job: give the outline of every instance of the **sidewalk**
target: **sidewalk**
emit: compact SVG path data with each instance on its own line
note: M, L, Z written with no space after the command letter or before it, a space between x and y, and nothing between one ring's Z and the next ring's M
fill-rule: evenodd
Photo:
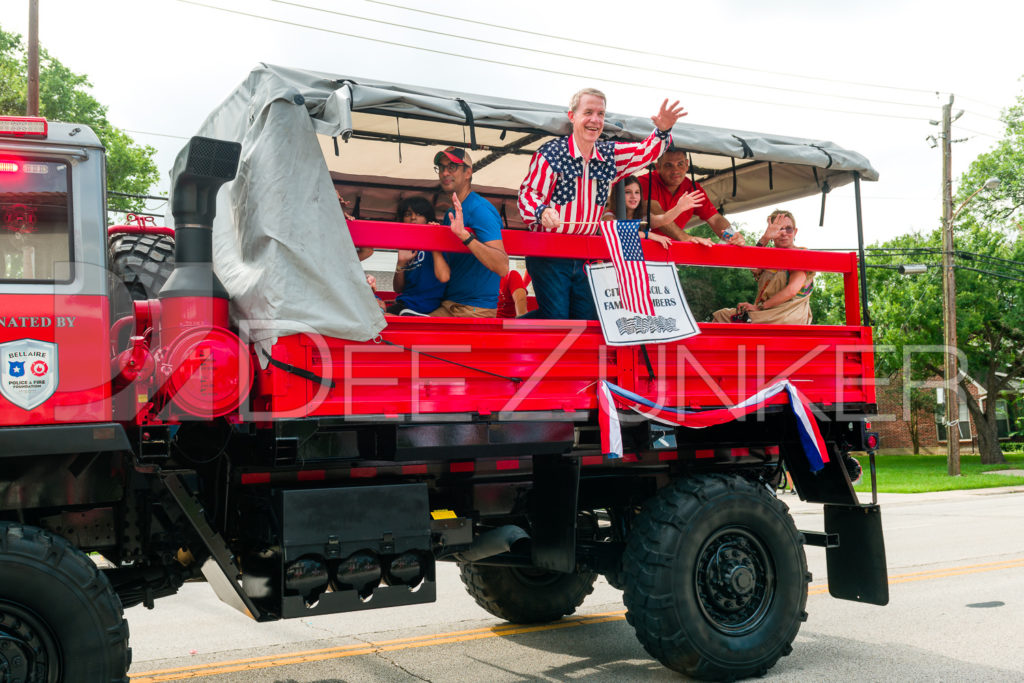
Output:
M1019 494L1024 495L1024 486L1012 486L917 493L878 493L878 504L883 508L897 506L931 503L942 501L953 501L969 499L979 496L993 496ZM788 505L793 514L810 513L823 510L823 506L818 503L810 503L800 500L799 496L787 492L779 492L778 498ZM861 504L871 504L871 492L857 492L858 498ZM1024 496L1021 503L1024 504Z

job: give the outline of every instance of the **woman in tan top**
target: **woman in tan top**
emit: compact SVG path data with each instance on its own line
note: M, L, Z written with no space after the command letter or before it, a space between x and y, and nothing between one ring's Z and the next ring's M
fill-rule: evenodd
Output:
M713 322L731 322L733 317L746 313L751 323L786 324L809 324L813 321L810 306L810 295L813 289L814 271L759 269L753 271L757 281L757 294L754 303L741 302L735 308L721 309L714 313ZM796 249L795 238L797 230L793 214L788 211L776 210L768 218L768 227L756 246L765 246L772 241L775 248Z

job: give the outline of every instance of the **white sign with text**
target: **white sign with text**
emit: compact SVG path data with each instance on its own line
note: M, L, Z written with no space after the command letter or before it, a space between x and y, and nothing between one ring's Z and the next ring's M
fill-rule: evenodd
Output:
M587 265L588 276L606 343L613 346L624 346L648 343L662 343L680 340L700 333L683 293L676 268L672 263L646 263L651 296L656 312L655 316L642 315L625 309L621 302L618 283L613 264L605 263Z

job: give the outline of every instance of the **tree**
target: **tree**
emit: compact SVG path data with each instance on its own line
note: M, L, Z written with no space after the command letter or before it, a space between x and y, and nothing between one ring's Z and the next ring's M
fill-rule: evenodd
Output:
M942 373L942 320L940 275L938 269L931 269L924 275L909 277L898 275L897 264L912 262L937 262L941 245L941 234L936 230L932 235L905 235L869 247L867 273L870 315L874 330L876 375L903 389L903 413L907 421L914 453L919 453L923 426L931 422L922 423L920 415L933 413L936 402L934 388L920 386ZM821 288L815 292L812 302L816 323L845 325L843 280L839 274L822 274L816 279ZM930 353L922 353L921 346L935 348Z
M983 464L1005 463L997 438L996 399L1019 383L1024 374L1024 281L1024 240L1012 214L1002 216L1008 228L1000 228L996 223L982 224L965 212L955 225L958 326L958 346L964 355L961 363L960 396L974 420ZM941 277L941 231L938 227L932 233L904 235L868 248L868 282L870 309L876 345L876 374L894 381L911 382L908 399L912 422L919 409L934 408L933 391L914 388L915 384L943 375L943 335ZM826 311L815 320L841 325L842 285L838 279L830 282L816 298ZM897 264L914 262L934 265L923 275L903 276L896 271ZM1006 202L1001 197L992 197L978 202L979 215L997 215L992 205ZM965 177L961 184L964 198L981 184ZM969 390L972 380L980 384L987 399L982 403ZM933 351L920 350L931 345Z
M911 387L908 393L909 404L908 409L908 425L912 443L913 453L916 455L920 453L922 430L923 425L921 419L922 414L927 415L934 415L937 405L936 396L933 390L918 387ZM924 424L934 424L933 420L927 419Z
M999 178L1000 184L986 200L966 203L957 234L958 287L964 286L963 294L957 294L958 331L966 328L968 335L960 340L976 379L986 388L989 399L982 408L973 396L966 396L967 405L977 426L983 462L1005 462L997 441L996 398L1024 376L1024 206L1024 100L1019 95L1014 104L1002 113L1005 134L992 150L979 156L960 180L956 202L963 202L990 177ZM1001 272L1017 279L994 278L992 272Z
M107 108L99 103L87 90L91 85L86 75L75 73L41 47L39 72L40 114L48 119L86 124L96 133L107 152L107 191L129 194L146 194L158 179L158 169L152 157L157 150L147 145L138 145L122 130L111 125L106 116ZM4 32L0 27L0 115L24 115L26 108L27 76L27 54L20 35ZM127 211L143 209L143 200L110 195L108 202L111 209Z
M699 322L711 322L713 312L722 308L733 308L740 302L753 302L757 294L756 280L747 268L724 268L697 266L679 266L680 282L695 320ZM845 325L842 276L835 273L816 273L815 278L815 289L811 299L812 318L816 324ZM742 223L734 223L733 227L743 234L747 245L754 245L763 233L744 230ZM687 230L689 234L701 237L715 238L714 233L706 223Z
M679 266L680 282L695 320L699 322L710 322L714 310L733 307L740 302L753 300L756 294L755 281L748 269L726 268L712 268L700 266ZM715 234L705 223L688 231L690 235L713 238ZM754 244L759 236L742 230L747 244Z
M990 151L979 156L960 179L954 206L964 206L954 225L958 345L966 361L961 363L960 394L976 425L982 463L1005 463L997 437L996 398L1020 384L1024 374L1024 96L1019 96L1015 104L1002 113L1005 135ZM875 341L880 347L891 346L895 351L876 354L877 374L892 376L902 368L905 348L912 345L942 345L941 269L931 267L925 275L904 278L894 269L897 263L926 262L936 266L941 258L941 225L929 234L903 235L873 247L891 251L869 251L868 284L871 316L875 329ZM943 373L942 353L915 353L906 380L923 380ZM815 320L837 324L842 298L841 282L829 281L816 300L827 309ZM992 176L1000 180L999 188L970 200L972 194ZM984 388L984 404L967 390L972 379Z
M955 226L958 325L958 345L965 358L961 363L960 395L975 422L983 464L1005 463L997 438L996 399L1024 375L1024 282L1012 278L1024 279L1024 238L1014 224L1016 213L1008 210L1009 201L995 196L989 201L980 201L976 210L979 216L992 216L985 225L965 210ZM899 275L895 269L897 263L926 262L936 266L941 256L941 229L926 234L904 235L874 246L869 253L868 283L871 315L879 351L876 355L876 370L879 375L917 383L943 374L943 357L940 346L943 340L941 269L931 267L926 274L910 277ZM985 169L972 168L961 183L964 198L981 184L971 174L985 176ZM841 310L841 284L835 283L818 299L834 302L830 309ZM912 415L929 400L925 392L910 390ZM972 379L982 386L988 399L983 404L968 390ZM1001 228L994 220L1000 215L991 204L1004 205L1002 219L1010 228ZM935 346L935 351L920 352L923 346ZM1024 169L1024 152L1019 165Z

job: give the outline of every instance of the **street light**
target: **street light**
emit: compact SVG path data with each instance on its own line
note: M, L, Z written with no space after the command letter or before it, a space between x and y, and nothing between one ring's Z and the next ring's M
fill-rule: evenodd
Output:
M996 178L990 178L967 197L955 211L951 212L951 183L946 175L947 182L944 187L943 264L943 300L945 343L944 388L946 406L945 415L947 438L947 473L951 476L960 476L959 431L958 361L956 295L955 277L953 267L954 244L953 233L953 224L967 204L983 190L992 190L997 188L1001 182ZM948 131L949 117L948 106L944 110L944 118ZM948 156L944 160L945 171L948 172ZM946 140L948 145L948 134Z
M979 187L968 197L960 205L953 214L950 220L951 224L955 221L967 204L979 194L983 190L994 190L998 188L1001 182L999 178L992 177L986 180L984 184Z

